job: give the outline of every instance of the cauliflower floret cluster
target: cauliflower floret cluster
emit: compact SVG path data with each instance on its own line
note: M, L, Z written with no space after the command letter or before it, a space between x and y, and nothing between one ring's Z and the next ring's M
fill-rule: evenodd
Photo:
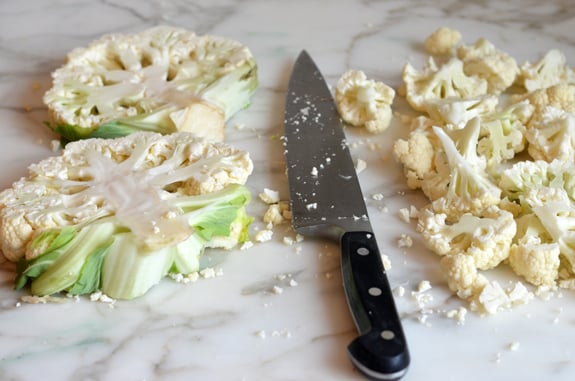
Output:
M349 70L342 75L338 81L335 94L336 105L339 113L342 119L349 124L356 127L365 127L368 132L375 133L381 133L389 127L392 117L392 111L391 106L395 96L395 90L382 82L368 79L364 72L357 70Z
M437 30L425 42L426 51L431 55L422 69L418 70L408 63L403 70L402 94L419 115L410 119L408 136L394 142L393 152L397 161L402 165L408 187L421 190L430 201L419 213L417 228L426 246L441 257L440 262L450 288L479 312L490 313L528 301L534 295L519 283L507 290L489 279L483 271L506 265L532 286L552 288L573 283L575 276L575 86L573 70L567 66L564 54L552 49L540 61L518 65L514 58L497 48L486 39L480 39L471 45L465 45L457 31L445 27Z

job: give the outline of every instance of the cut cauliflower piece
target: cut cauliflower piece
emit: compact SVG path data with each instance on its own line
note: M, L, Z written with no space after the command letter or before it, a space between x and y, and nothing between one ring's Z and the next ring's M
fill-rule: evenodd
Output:
M427 101L426 107L426 111L433 120L444 126L448 129L462 129L472 119L478 117L484 117L495 111L499 101L497 96L489 95L466 99L454 98Z
M566 60L565 56L560 50L552 49L547 52L540 60L534 63L527 62L521 66L520 77L521 81L528 92L532 92L539 89L543 89L560 84L575 84L575 71L566 65Z
M441 128L433 127L434 132L440 140L448 161L450 169L449 184L447 192L444 196L433 201L434 211L446 213L451 220L456 219L461 215L468 212L474 213L480 213L489 206L499 204L501 197L501 191L489 178L485 170L486 163L485 158L478 156L476 148L480 129L480 123L478 118L473 118L464 129L453 131L450 136Z
M575 113L575 85L567 84L560 84L541 89L535 90L529 93L512 97L513 102L517 102L525 100L529 102L534 108L532 116L528 123L528 127L532 124L540 123L546 108L551 107L571 113Z
M49 111L50 127L68 141L89 137L116 137L139 131L166 133L178 131L187 131L215 141L223 141L225 121L242 108L248 106L258 85L256 62L248 49L238 42L215 36L199 36L185 29L165 26L159 26L139 33L106 35L85 47L77 48L69 53L65 64L52 73L53 84L43 97Z
M360 127L365 127L370 133L381 133L389 127L392 117L392 111L391 106L395 96L395 92L392 88L381 82L367 79L364 72L357 70L349 70L342 75L337 83L335 94L336 105L339 113L343 120L353 126Z
M536 160L542 160L550 162L556 160L571 162L575 161L575 113L569 113L553 107L546 107L543 112L540 119L537 123L531 123L527 129L525 135L528 142L528 153Z
M413 119L410 127L411 131L407 139L399 139L394 142L393 150L393 154L396 161L402 164L403 171L408 185L411 189L420 189L432 200L444 196L448 189L450 169L444 154L441 150L439 140L432 130L433 122L428 118L421 116Z
M555 287L558 276L560 263L560 249L559 244L553 242L549 243L543 243L538 236L525 235L518 240L519 241L511 246L508 261L509 264L515 273L523 277L530 283L536 286L542 286Z
M17 181L12 187L0 193L0 237L4 256L11 261L19 261L16 285L19 289L30 283L33 295L48 295L63 291L73 294L85 294L100 290L111 297L129 299L142 295L169 272L190 273L199 270L199 258L205 247L230 248L246 239L248 226L251 220L245 213L245 205L250 201L250 193L244 185L253 168L249 154L222 143L209 143L190 133L183 132L166 135L156 133L141 132L117 139L86 139L68 144L59 156L50 157L30 166L28 176Z
M473 257L463 254L456 254L452 255L448 255L441 258L440 265L446 277L450 289L457 294L457 296L463 299L467 299L472 297L481 293L481 292L488 282L487 278L483 275L479 273L475 264Z
M497 112L492 113L484 118L481 124L482 133L477 146L478 154L485 157L487 162L487 168L492 176L497 177L500 172L500 166L507 161L514 158L516 154L522 152L526 146L526 136L525 138L526 125L533 113L534 107L526 101L522 101L511 105Z
M470 46L464 45L459 46L457 52L458 57L463 61L463 68L465 73L470 76L475 76L485 79L488 84L488 92L492 94L499 94L511 86L519 73L519 68L514 58L506 53L498 49L490 42L484 38L480 38L476 43Z
M481 215L463 214L457 221L449 223L446 214L434 212L430 206L420 211L417 227L417 231L421 234L426 247L439 255L448 255L463 254L473 257L474 263L477 268L483 270L492 269L507 259L514 235L517 229L513 214L495 206L486 209Z
M440 27L427 37L424 43L424 47L428 54L442 56L453 55L457 46L460 42L462 38L461 33L457 30L447 27Z
M488 84L485 79L474 76L468 76L463 69L463 62L455 57L451 58L448 62L438 67L434 59L430 56L427 62L421 71L414 68L411 64L407 63L402 72L402 76L405 86L405 92L408 103L417 111L426 111L426 106L428 102L444 99L456 98L465 99L486 95L488 90Z

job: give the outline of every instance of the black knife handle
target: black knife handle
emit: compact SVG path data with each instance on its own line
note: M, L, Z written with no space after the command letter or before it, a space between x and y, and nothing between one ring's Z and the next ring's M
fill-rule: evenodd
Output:
M346 232L341 239L342 263L342 272L346 297L356 324L361 334L348 345L348 353L354 365L368 378L376 380L398 380L404 375L410 362L410 358L406 340L390 286L388 281L374 234L367 232Z

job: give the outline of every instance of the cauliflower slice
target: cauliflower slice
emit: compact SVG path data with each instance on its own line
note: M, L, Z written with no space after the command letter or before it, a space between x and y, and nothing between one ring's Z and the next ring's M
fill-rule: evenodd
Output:
M462 38L462 36L460 32L454 29L446 27L440 27L427 37L424 43L424 47L427 52L432 55L445 56L453 54L457 45L458 45Z
M238 42L215 36L199 36L185 29L166 26L160 26L134 34L113 34L104 36L85 47L77 48L68 54L65 64L52 73L53 84L43 97L49 111L50 127L68 141L89 137L116 137L139 131L167 133L178 131L187 131L215 141L223 141L225 121L238 111L248 105L258 85L256 63L249 50Z
M384 83L372 80L368 80L364 72L356 70L349 70L342 75L337 83L335 95L336 106L342 119L353 126L360 127L365 127L370 133L381 133L389 127L392 117L392 111L391 106L395 96L395 91Z
M560 51L556 49L551 49L540 60L534 63L525 62L522 66L520 76L524 86L529 93L539 89L543 89L560 84L575 84L575 71L566 65L566 59L564 54Z
M0 193L0 233L2 237L1 250L7 258L14 261L23 257L29 243L37 233L51 229L80 225L112 216L138 236L143 244L153 247L165 246L172 242L178 242L191 234L190 227L177 217L180 213L173 203L185 195L201 195L219 191L231 184L244 184L254 168L248 153L233 148L222 143L208 143L189 133L184 132L165 135L144 132L117 139L88 139L68 144L59 156L50 157L30 166L28 177L20 179L12 187Z
M511 86L519 73L519 68L514 58L506 53L497 49L491 42L481 37L474 45L469 46L463 45L458 48L457 55L463 62L464 71L467 75L474 76L485 79L488 84L488 92L492 94L499 94Z
M416 70L411 64L407 63L402 72L402 76L405 86L405 92L408 103L417 111L426 111L426 105L431 101L454 98L465 99L486 95L488 90L488 84L485 79L465 74L462 61L454 57L442 66L438 67L434 59L431 56L421 71Z
M447 215L443 213L436 213L431 206L421 210L418 219L417 230L421 235L426 246L438 255L447 256L462 254L472 257L475 265L478 269L485 270L494 268L508 257L513 238L517 229L513 214L495 206L487 208L481 215L464 214L456 221L450 224L447 220Z

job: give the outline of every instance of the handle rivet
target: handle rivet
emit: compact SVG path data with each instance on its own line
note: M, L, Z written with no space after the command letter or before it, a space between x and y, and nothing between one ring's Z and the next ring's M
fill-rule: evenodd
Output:
M392 340L395 336L394 332L390 330L385 330L380 333L381 337L385 340Z
M358 248L356 252L358 252L356 253L362 256L365 256L369 254L370 252L367 248L363 247L359 247L361 248Z
M382 294L382 290L380 288L376 287L372 287L368 289L368 293L372 296L380 296Z

